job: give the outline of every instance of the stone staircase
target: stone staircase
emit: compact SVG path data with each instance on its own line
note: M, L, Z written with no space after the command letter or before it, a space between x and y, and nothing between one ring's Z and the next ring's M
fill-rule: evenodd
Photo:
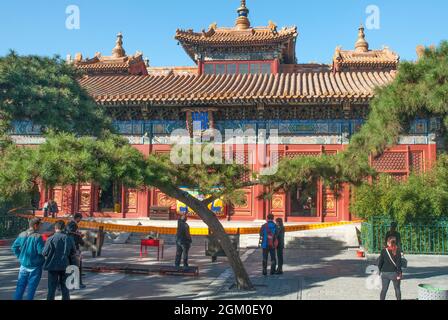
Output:
M349 248L355 248L359 247L359 243L357 233L357 226L350 225L346 226L317 230L305 231L302 232L288 234L285 238L285 243L287 248L306 250L341 250Z

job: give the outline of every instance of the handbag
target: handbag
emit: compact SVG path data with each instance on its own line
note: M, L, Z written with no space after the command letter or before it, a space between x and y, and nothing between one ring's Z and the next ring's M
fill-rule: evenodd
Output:
M402 269L404 269L408 268L408 260L404 257L404 253L403 255L402 253L401 262Z

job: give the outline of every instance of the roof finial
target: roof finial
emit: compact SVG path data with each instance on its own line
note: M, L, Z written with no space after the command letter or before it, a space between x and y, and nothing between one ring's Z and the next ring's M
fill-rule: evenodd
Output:
M250 27L250 22L248 18L249 13L249 9L246 6L246 0L241 0L241 6L237 9L238 15L235 25L237 29L242 30L249 29Z
M361 24L359 28L358 39L355 44L355 51L358 52L368 52L369 50L369 45L365 38L364 26Z
M116 46L113 48L112 52L112 56L116 58L121 58L126 56L126 53L122 46L123 44L123 40L122 42L123 36L121 32L117 34Z

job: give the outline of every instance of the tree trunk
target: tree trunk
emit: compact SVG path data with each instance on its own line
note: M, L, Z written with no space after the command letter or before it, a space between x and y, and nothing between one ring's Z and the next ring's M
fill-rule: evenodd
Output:
M237 288L241 290L254 290L249 276L241 260L237 250L235 250L229 237L226 233L224 227L216 216L204 203L185 192L179 189L169 190L159 187L160 190L166 194L184 203L196 213L207 225L212 231L226 255L230 265L234 273L236 282Z

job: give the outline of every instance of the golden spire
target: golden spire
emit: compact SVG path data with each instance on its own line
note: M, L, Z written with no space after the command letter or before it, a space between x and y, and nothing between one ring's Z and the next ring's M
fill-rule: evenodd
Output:
M251 28L250 27L250 22L248 18L249 13L249 9L246 6L246 0L241 0L241 6L237 9L238 15L238 17L235 23L235 27L239 30L243 30Z
M121 32L117 34L116 46L113 48L112 52L112 56L115 58L121 58L126 56L126 53L122 46L123 44L123 36Z
M368 52L369 50L369 45L365 38L364 26L361 23L361 25L359 28L358 39L355 44L355 51L358 52Z

